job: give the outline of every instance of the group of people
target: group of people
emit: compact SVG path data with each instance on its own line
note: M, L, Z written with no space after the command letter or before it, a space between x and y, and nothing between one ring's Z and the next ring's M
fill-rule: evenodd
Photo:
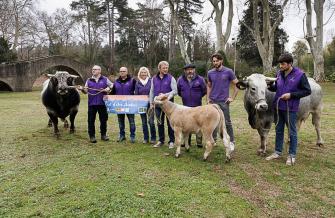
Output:
M101 75L101 67L95 65L92 69L92 77L87 80L84 87L80 88L83 93L88 93L88 129L89 139L91 143L96 143L95 130L95 124L96 114L99 113L101 140L108 141L107 130L107 123L108 117L107 110L102 97L107 94L118 95L147 95L149 98L149 103L148 110L155 110L155 113L148 113L140 114L142 122L143 137L144 135L143 143L150 143L156 148L161 147L165 142L165 129L164 125L165 115L160 107L154 107L154 97L165 94L172 103L176 95L180 96L184 105L190 107L202 106L202 98L207 94L207 103L219 105L224 114L227 131L230 137L232 147L235 147L235 141L233 128L231 120L229 107L236 97L239 89L235 86L238 81L234 72L223 65L223 57L219 54L213 54L211 58L213 69L209 70L207 76L207 81L201 76L196 73L196 66L193 64L187 64L183 67L184 73L176 80L169 72L169 63L165 61L158 62L158 73L151 77L149 69L145 67L141 67L138 72L137 80L129 76L127 67L121 67L119 71L119 76L113 84L107 77ZM278 81L268 88L277 93L277 98L281 98L285 101L294 102L294 104L287 104L295 108L290 108L290 116L287 118L286 108L280 108L279 118L279 125L276 126L276 146L274 154L266 158L268 160L276 159L280 157L282 153L284 129L285 123L295 123L297 110L295 110L300 98L310 94L310 88L305 74L299 69L292 66L293 62L292 55L285 53L279 58L280 66L280 70L277 74ZM127 116L130 127L130 142L134 144L136 132L135 119L135 114L118 114L119 133L118 142L126 141L125 128L125 116ZM295 125L290 125L290 144L289 157L286 163L289 165L294 165L297 145L297 134ZM166 117L169 138L168 145L170 149L174 148L175 139L173 130L170 125L169 121ZM198 147L202 147L202 137L197 135L196 142ZM156 137L156 131L153 114L156 114L158 133L158 141ZM232 95L229 94L229 90L232 83L234 87ZM293 83L291 76L296 79L296 74L299 74L299 79ZM292 94L300 90L300 95ZM216 141L217 134L215 132L213 136ZM191 136L189 139L190 144Z

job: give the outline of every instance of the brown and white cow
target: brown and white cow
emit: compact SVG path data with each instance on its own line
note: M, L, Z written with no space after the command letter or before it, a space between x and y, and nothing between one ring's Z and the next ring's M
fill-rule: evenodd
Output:
M226 149L226 161L230 160L233 149L230 144L229 136L227 133L224 119L224 115L222 111L218 105L214 104L206 105L195 107L188 107L184 106L168 101L167 96L162 94L163 95L156 96L154 100L155 105L159 105L167 116L174 131L176 142L177 149L175 156L179 158L181 151L181 144L185 142L186 151L189 151L188 137L192 133L198 134L202 134L206 147L205 152L203 156L203 160L207 160L208 157L211 152L215 142L213 138L213 133L216 128L218 128L220 134Z

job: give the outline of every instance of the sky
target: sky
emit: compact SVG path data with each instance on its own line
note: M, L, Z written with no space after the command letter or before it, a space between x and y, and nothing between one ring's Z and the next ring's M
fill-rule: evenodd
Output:
M285 30L289 37L289 41L286 46L286 50L291 51L295 42L303 39L304 34L303 29L303 21L304 13L303 11L299 12L296 5L291 5L286 9L283 24L282 22L281 27ZM42 10L46 11L50 14L54 12L58 8L64 8L70 11L70 4L73 0L39 0L38 8ZM205 3L202 15L193 16L198 28L209 26L211 32L213 32L212 36L212 40L215 41L215 28L214 21L211 20L205 23L202 21L209 17L211 13L212 7L209 1L205 1ZM335 35L335 14L328 23L324 27L324 45L330 42ZM235 5L234 10L234 16L233 21L232 32L230 38L236 37L238 32L238 20L241 16L242 10L237 11L237 8L241 8L241 5ZM137 7L136 3L142 1L138 0L128 0L129 6L136 9ZM330 16L330 12L325 13L325 21ZM326 0L329 1L333 1L335 4L335 0Z

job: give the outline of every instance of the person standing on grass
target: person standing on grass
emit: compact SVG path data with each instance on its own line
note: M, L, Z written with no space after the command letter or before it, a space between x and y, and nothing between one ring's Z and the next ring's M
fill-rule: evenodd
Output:
M175 78L168 72L169 68L169 64L165 61L161 61L158 65L159 72L154 76L151 82L151 86L149 98L150 102L150 107L152 108L154 107L153 102L155 97L161 94L167 95L169 100L173 102L174 101L174 97L177 93L177 86ZM157 120L159 137L159 140L153 147L157 148L163 145L165 140L165 136L164 121L165 114L160 107L155 107L155 112ZM175 140L174 133L173 129L171 128L169 120L166 117L168 129L169 141L168 145L170 149L174 148L174 144Z
M208 71L207 96L208 103L214 103L219 105L224 114L227 131L230 138L230 146L233 151L235 146L235 141L232 123L230 118L230 114L229 107L236 97L238 92L236 85L238 81L234 72L229 68L223 66L223 56L217 53L212 55L211 60L214 68ZM232 96L229 95L230 84L234 84L234 91ZM215 131L213 135L216 142L217 135L217 131Z
M275 148L275 152L271 155L265 159L268 160L277 159L281 157L283 147L284 137L284 128L286 123L289 129L289 140L290 138L289 152L286 163L288 165L293 165L296 160L296 153L298 141L297 135L296 122L298 107L299 109L300 98L307 96L311 94L311 89L307 77L304 72L300 69L292 66L293 62L293 58L291 54L286 53L279 56L279 64L280 70L278 71L276 76L277 78L276 82L269 86L269 91L277 91L274 100L274 105L276 112L278 109L278 117L276 117L277 122L276 129ZM278 102L278 108L276 107Z
M107 124L108 116L107 109L103 100L103 96L109 93L114 84L106 77L101 75L101 66L95 65L92 69L92 77L87 80L84 87L78 87L84 94L88 94L88 129L89 139L91 143L96 143L97 141L95 137L95 125L96 113L100 114L99 115L100 125L101 140L105 141L109 141L109 137L107 135ZM97 91L101 89L103 91Z
M138 81L136 82L135 89L135 95L145 95L149 96L151 85L151 81L149 69L145 67L141 67L138 72ZM148 110L147 109L147 113L140 114L142 122L142 127L144 138L143 143L146 144L149 142L149 135L148 124L149 122L150 130L150 136L151 134L150 143L152 144L156 144L156 131L154 121L154 114L152 113L148 114Z
M194 107L201 106L202 104L202 98L206 93L206 83L204 79L204 78L199 75L196 74L195 70L196 66L193 64L187 64L183 67L184 71L184 75L180 76L177 81L177 84L178 94L182 99L183 105L190 107ZM196 137L197 146L202 148L202 136L197 134ZM188 139L189 145L191 144L191 134Z
M117 95L134 95L135 86L136 82L129 74L128 76L128 69L125 67L121 67L119 71L119 77L115 82L112 90L112 94ZM119 126L119 137L117 141L117 142L121 142L126 140L125 133L125 116L127 116L129 122L130 128L130 141L131 143L135 143L135 133L136 129L135 122L135 114L117 114Z

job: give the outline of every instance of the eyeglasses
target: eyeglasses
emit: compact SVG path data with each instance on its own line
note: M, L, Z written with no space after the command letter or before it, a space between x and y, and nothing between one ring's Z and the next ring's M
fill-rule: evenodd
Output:
M99 69L91 69L94 70L101 70Z

